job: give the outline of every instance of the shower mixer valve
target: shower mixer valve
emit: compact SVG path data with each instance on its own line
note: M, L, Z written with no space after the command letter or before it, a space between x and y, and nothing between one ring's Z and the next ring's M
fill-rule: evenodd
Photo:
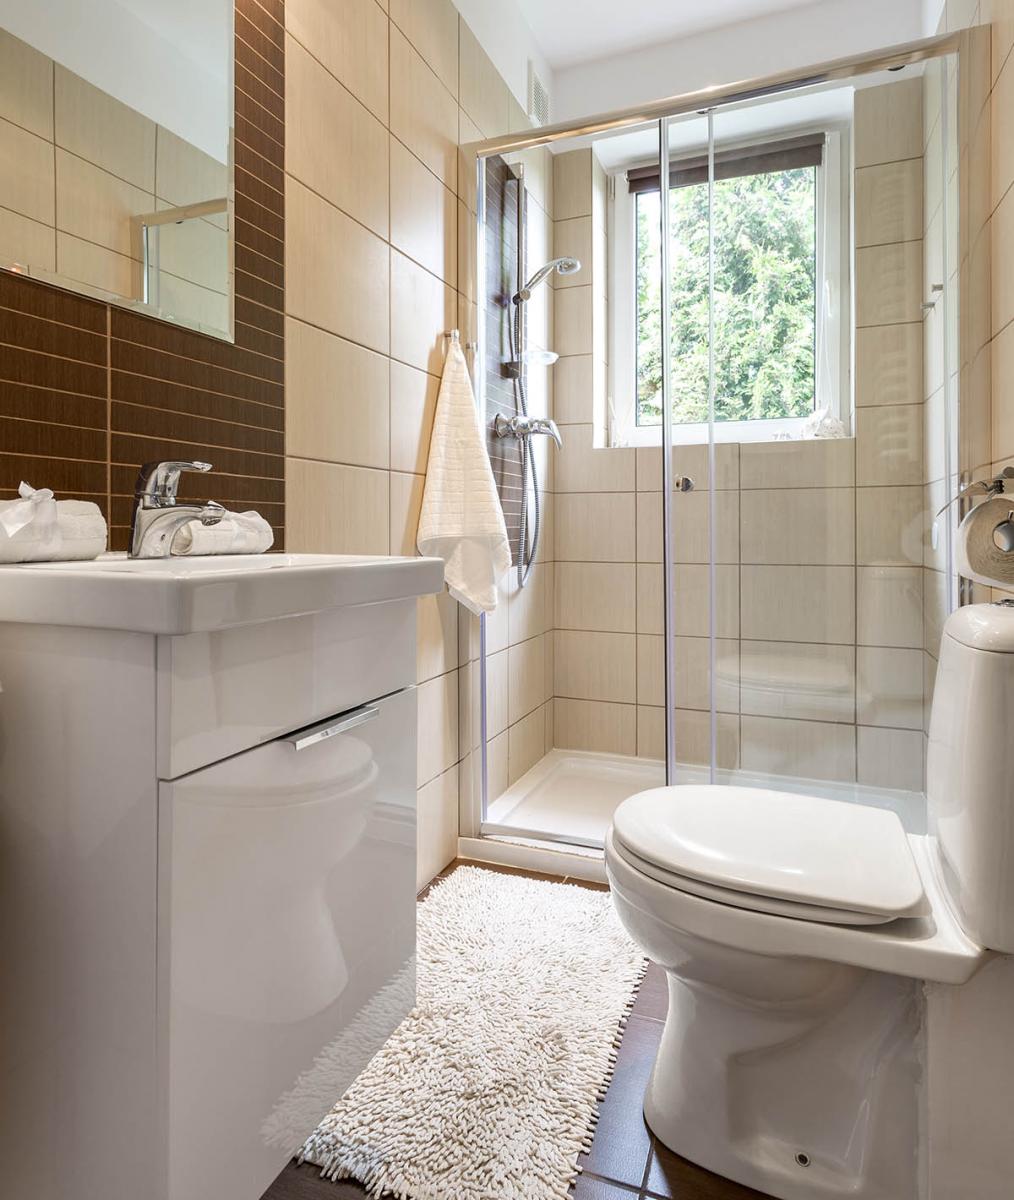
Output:
M557 425L553 419L518 415L509 418L498 413L493 424L493 431L498 438L527 438L533 435L543 435L552 437L558 448L562 448L562 438Z

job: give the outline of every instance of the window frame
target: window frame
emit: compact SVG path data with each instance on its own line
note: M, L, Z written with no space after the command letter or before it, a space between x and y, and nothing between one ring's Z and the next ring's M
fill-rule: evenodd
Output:
M843 422L846 436L851 436L852 414L850 331L852 322L850 252L852 221L851 142L849 125L838 123L807 128L764 132L762 142L809 133L822 133L825 138L824 161L816 170L816 293L818 314L815 320L815 411L826 403L832 416ZM608 426L606 442L610 446L661 446L662 425L638 425L636 406L636 196L627 189L626 171L651 164L630 162L612 170L609 177L609 249L608 270L610 295L608 341ZM715 423L715 439L721 442L759 442L799 437L807 416ZM708 442L707 422L672 426L676 444L698 444ZM748 147L762 139L757 137L728 144L728 148ZM819 312L826 293L830 305L823 320ZM703 152L698 147L680 155L688 159Z

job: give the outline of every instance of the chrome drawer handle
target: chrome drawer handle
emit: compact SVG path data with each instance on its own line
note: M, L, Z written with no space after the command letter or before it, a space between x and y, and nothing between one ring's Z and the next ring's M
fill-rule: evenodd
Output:
M326 722L285 739L297 752L371 721L379 715L380 711L378 706L368 705L352 711L333 722Z

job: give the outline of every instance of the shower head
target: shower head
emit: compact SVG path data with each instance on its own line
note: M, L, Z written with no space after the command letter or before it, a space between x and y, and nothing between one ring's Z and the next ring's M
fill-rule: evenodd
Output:
M512 297L515 303L523 302L530 299L533 290L555 271L562 275L572 274L581 270L581 263L575 258L566 256L553 259L534 273L524 286Z

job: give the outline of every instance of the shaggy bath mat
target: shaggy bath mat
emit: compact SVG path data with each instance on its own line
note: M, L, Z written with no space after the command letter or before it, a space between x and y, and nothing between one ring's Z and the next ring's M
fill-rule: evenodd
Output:
M608 893L463 866L434 888L419 908L417 1005L301 1149L301 1155L332 1179L357 1178L375 1195L389 1193L406 1200L564 1200L576 1175L578 1153L590 1143L598 1105L611 1077L618 1041L646 963L616 918ZM327 1073L326 1055L315 1070L300 1086L317 1089Z

